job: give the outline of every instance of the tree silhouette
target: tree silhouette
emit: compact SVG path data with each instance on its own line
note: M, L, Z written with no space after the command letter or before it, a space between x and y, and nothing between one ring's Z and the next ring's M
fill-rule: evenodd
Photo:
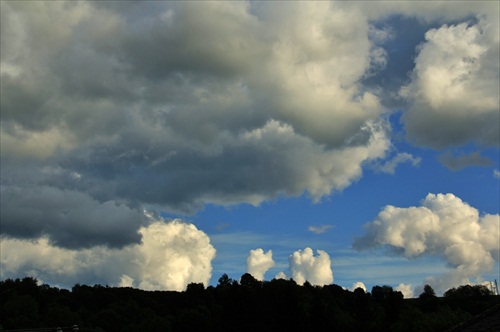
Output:
M245 287L252 288L258 288L262 286L262 282L261 282L255 278L250 274L248 273L246 273L242 275L240 281L240 285Z
M435 292L431 286L427 284L424 286L423 293L421 293L419 297L421 298L436 297Z
M194 283L188 285L186 291L148 291L126 287L120 287L75 285L70 291L40 284L33 278L0 281L0 330L43 328L77 324L81 332L183 331L252 332L257 331L362 331L373 332L386 331L390 332L405 331L440 331L445 330L495 305L500 303L500 296L490 296L487 288L483 286L463 286L449 290L444 298L438 298L430 286L425 288L422 297L404 300L401 292L394 291L391 286L374 286L369 294L358 288L352 292L337 285L314 286L307 284L301 286L292 280L274 280L267 282L258 281L249 273L241 276L241 285L226 275L222 276L217 287Z
M227 287L232 285L233 284L233 280L232 279L228 277L228 275L224 273L224 274L219 278L217 287Z

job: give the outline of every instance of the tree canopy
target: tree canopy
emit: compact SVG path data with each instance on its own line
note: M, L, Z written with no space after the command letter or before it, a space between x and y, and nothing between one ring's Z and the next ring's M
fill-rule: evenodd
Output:
M242 276L239 282L230 278L225 274L221 276L216 287L210 286L205 288L203 284L191 283L184 292L168 291L147 291L126 287L92 286L76 284L71 290L61 289L44 284L39 285L35 278L9 279L0 282L0 330L36 328L79 325L80 331L109 332L156 331L275 331L279 330L296 331L325 331L329 330L350 331L443 331L500 302L500 297L492 295L481 287L463 286L450 290L441 298L434 296L431 286L424 288L425 296L414 299L403 299L403 295L388 285L374 286L369 293L360 288L350 291L336 285L314 286L306 282L302 287L292 280L277 279L261 282L248 273Z

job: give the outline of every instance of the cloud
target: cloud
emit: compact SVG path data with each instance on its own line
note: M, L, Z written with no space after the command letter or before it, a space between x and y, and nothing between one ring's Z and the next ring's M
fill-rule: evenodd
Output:
M244 203L256 205L275 198L308 195L316 202L336 191L341 191L362 178L364 166L376 163L390 173L403 160L415 164L417 158L403 154L385 162L391 148L387 106L382 105L381 88L366 84L366 80L379 74L392 60L383 46L395 30L376 23L394 14L414 15L425 21L461 20L477 12L485 14L469 25L444 26L430 31L419 53L410 83L402 91L412 107L403 117L408 130L418 143L442 146L473 140L486 145L498 140L498 99L498 62L498 33L493 9L499 5L462 3L458 5L397 3L387 7L371 3L368 10L354 2L289 2L286 6L273 2L149 2L144 4L85 1L33 2L1 2L1 97L2 120L0 124L2 235L14 246L15 239L40 241L42 247L66 252L79 248L112 252L139 245L146 235L139 230L149 226L142 213L143 209L189 214L199 211L206 204L230 205ZM434 107L424 85L428 69L446 73L444 79L430 81L429 88L437 88L443 102ZM136 284L146 277L124 270L115 284ZM465 91L462 95L447 93L440 83L454 77L452 88ZM445 37L464 41L451 48ZM456 109L463 117L448 116ZM454 119L450 126L439 119ZM429 122L435 118L439 120L436 126ZM436 128L446 131L436 135Z
M330 229L334 227L335 226L329 225L321 225L317 226L310 226L308 227L308 231L309 231L316 234L322 234L326 232Z
M276 279L284 279L284 280L288 279L286 275L283 271L281 271L273 278Z
M489 271L493 268L494 262L499 260L498 253L500 248L498 242L500 216L487 214L480 216L478 211L452 194L428 194L419 207L399 208L390 205L385 207L374 221L365 225L366 234L355 240L353 245L356 250L364 250L384 246L391 248L397 253L408 258L415 258L427 255L438 256L444 259L452 270L445 275L430 277L427 281L437 290L443 291L448 288L462 284L472 278L480 278L482 273Z
M366 292L367 289L366 288L365 284L362 282L359 281L354 283L353 284L349 289L351 291L353 291L357 289L357 288L361 288L362 289Z
M221 223L220 223L215 226L216 230L220 232L221 231L231 226L229 225L231 224L223 222Z
M91 2L67 3L34 3L27 4L2 3L3 38L2 49L2 177L16 178L15 186L26 186L24 169L17 166L27 164L63 170L60 174L38 174L36 181L29 179L30 187L48 186L80 192L100 202L114 201L133 206L143 205L172 212L193 213L207 203L230 205L244 202L254 204L281 196L298 196L306 192L316 201L334 191L342 190L362 177L362 165L371 160L384 157L389 145L388 125L378 117L385 112L376 95L361 85L360 79L382 60L383 56L370 38L375 30L360 13L328 3L290 3L284 8L273 3L232 2L190 3L150 3L139 12L135 6L106 6ZM62 177L72 173L81 174L79 184L63 182Z
M402 119L409 137L417 144L428 146L438 149L460 145L470 142L485 146L498 146L500 140L499 117L499 78L497 74L500 69L498 59L500 54L499 43L498 16L491 15L478 17L477 22L466 22L455 25L444 25L439 28L429 30L425 35L426 41L420 47L410 83L401 89L401 95L409 100L411 104L410 108L403 113Z
M140 247L140 259L146 263L138 272L141 277L138 286L145 289L166 289L183 290L190 282L201 282L208 286L212 271L211 262L217 252L210 243L209 237L203 232L199 230L192 224L186 224L174 219L174 221L166 224L154 223L148 227L141 230L144 245Z
M1 205L2 235L26 239L35 239L45 236L53 245L72 249L102 245L110 247L120 247L141 241L141 236L138 231L139 227L147 222L143 212L112 200L100 202L83 192L49 186L20 187L14 186L1 186Z
M395 289L396 291L400 291L403 294L404 298L412 298L414 297L414 293L412 289L412 285L411 284L407 284L401 283Z
M438 2L426 2L422 3L414 2L396 2L386 6L381 5L375 2L373 3L368 2L365 4L354 2L352 3L348 2L345 5L351 8L356 8L361 11L371 20L380 20L392 15L400 15L404 17L416 17L422 23L430 23L463 20L475 15L496 15L497 11L494 11L499 8L498 4L490 2L482 2L479 4L475 1L465 1L458 3L452 3L444 1Z
M497 169L496 168L493 172L494 179L495 178L500 179L500 171Z
M212 271L211 262L216 254L208 236L193 225L176 220L168 222L159 219L139 229L142 239L141 244L131 244L119 249L111 249L101 246L78 250L57 247L51 244L47 237L41 237L35 240L21 240L3 237L1 254L2 264L1 279L22 275L31 275L49 283L69 287L76 283L92 284L97 283L133 287L150 290L184 290L189 283L194 282L208 284Z
M420 157L415 157L408 153L398 153L391 159L387 160L383 163L375 163L372 167L377 171L390 174L394 174L397 166L402 163L408 162L412 164L412 166L417 167L420 165L421 159Z
M313 285L317 285L321 286L333 283L333 273L331 267L331 263L330 256L324 250L317 250L318 256L314 256L313 252L311 248L306 248L303 250L298 250L289 256L289 265L292 278L299 284L303 284L307 281Z
M250 253L247 259L247 272L251 274L255 279L263 281L265 272L276 265L272 257L272 250L268 250L266 253L260 248L254 250L250 250Z
M492 160L487 157L481 156L479 152L476 151L469 154L462 154L455 156L450 152L448 152L439 156L439 161L445 166L449 169L454 171L462 169L467 167L474 166L489 166L493 164Z

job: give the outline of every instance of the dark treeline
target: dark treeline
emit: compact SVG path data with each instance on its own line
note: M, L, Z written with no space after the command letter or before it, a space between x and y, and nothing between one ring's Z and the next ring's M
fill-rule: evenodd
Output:
M223 274L217 286L205 288L202 284L189 284L185 292L165 291L146 291L137 289L102 286L75 285L71 290L61 289L44 284L39 286L36 279L30 278L0 281L0 330L53 327L78 325L81 331L184 331L352 331L443 331L478 314L500 302L500 296L493 296L485 286L463 286L447 291L444 297L436 297L431 287L426 285L423 293L416 299L403 299L403 295L389 286L374 286L368 294L360 288L349 292L338 285L312 286L307 282L301 287L292 280L274 280L267 282L260 282L247 273L238 282Z

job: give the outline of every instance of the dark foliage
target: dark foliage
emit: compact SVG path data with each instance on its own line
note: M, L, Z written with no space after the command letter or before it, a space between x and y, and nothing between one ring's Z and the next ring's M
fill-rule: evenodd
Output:
M30 278L0 281L0 330L78 325L81 331L129 331L300 331L440 331L445 330L500 302L500 298L475 286L463 286L448 291L443 298L436 297L431 287L426 287L423 294L417 299L404 300L402 294L388 286L375 286L369 294L359 288L352 292L336 285L316 286L306 283L301 287L292 280L274 280L262 283L249 274L244 274L238 283L223 274L217 286L205 288L202 284L190 283L185 292L161 291L146 291L129 288L120 288L97 285L89 286L76 284L71 290L60 289L46 285L38 285L36 279Z

